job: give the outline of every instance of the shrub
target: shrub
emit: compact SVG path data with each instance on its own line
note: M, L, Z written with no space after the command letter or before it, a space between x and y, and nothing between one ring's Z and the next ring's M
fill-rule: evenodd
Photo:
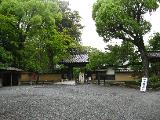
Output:
M137 81L125 81L125 86L136 88L139 88L141 81L139 80L135 80Z
M148 87L151 88L155 89L160 87L160 77L154 74L155 75L152 75L149 79L148 83Z

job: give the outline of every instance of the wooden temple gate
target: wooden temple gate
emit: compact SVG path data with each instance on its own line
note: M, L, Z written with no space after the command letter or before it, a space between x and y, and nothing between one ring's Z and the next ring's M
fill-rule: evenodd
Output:
M73 80L73 68L76 67L81 68L85 67L88 62L89 64L89 59L88 54L75 54L71 55L67 58L66 59L61 61L60 64L62 64L68 67L67 74L67 76L69 80Z

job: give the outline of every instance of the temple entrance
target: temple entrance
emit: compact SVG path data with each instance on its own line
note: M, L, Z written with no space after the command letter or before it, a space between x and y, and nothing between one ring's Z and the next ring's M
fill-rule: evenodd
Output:
M89 56L88 58L88 54L75 54L68 57L68 58L60 62L60 64L62 64L66 66L66 70L64 70L65 72L63 74L63 78L64 76L67 77L68 80L75 80L76 83L79 82L79 74L82 74L83 72L84 75L81 76L85 78L85 71L84 68L89 61L88 60ZM74 72L75 69L79 70L79 72L77 71L76 75Z

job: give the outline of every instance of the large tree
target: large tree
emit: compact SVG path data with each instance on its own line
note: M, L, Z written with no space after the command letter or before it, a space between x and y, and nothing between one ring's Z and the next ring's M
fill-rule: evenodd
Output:
M106 56L105 53L98 50L99 49L88 47L83 48L86 50L89 55L89 62L86 66L87 69L90 70L95 70L101 68L104 64L108 64L106 62L106 58L105 60Z
M87 48L88 54L89 52L89 57L90 61L88 65L87 63L87 68L93 70L100 68L101 68L107 65L108 66L115 66L113 67L117 68L121 66L125 66L124 67L127 65L128 67L128 65L132 67L133 65L131 64L134 64L138 62L138 57L136 53L135 55L135 50L133 44L126 42L124 42L120 45L107 45L106 52L102 52L96 49L92 48Z
M8 51L12 53L13 57L14 60L12 65L16 67L21 67L22 60L21 57L21 51L23 47L24 49L24 44L26 40L33 40L33 38L41 36L46 33L47 30L55 29L56 26L55 23L56 20L61 18L61 15L59 11L59 8L57 0L47 0L49 1L43 0L2 0L1 4L0 5L1 27L1 32L0 30L1 35L0 38L2 46Z
M2 68L10 66L12 62L13 58L12 59L12 54L4 49L5 48L0 46L0 68Z
M62 13L62 19L59 23L59 21L57 21L58 31L63 32L61 31L66 30L69 35L75 40L79 42L81 41L81 30L83 27L80 22L81 20L81 18L78 12L79 11L72 11L69 7L69 2L67 1L61 1L59 3L60 5L60 9Z
M80 17L78 13L74 11L71 11L68 7L68 2L60 2L57 0L1 0L0 7L0 53L6 53L0 56L0 61L4 63L10 62L15 67L19 67L25 70L33 71L46 72L53 72L55 64L60 60L69 54L69 50L80 46L79 42L81 33L80 30L82 27L80 24Z
M151 27L150 23L144 19L144 15L149 12L151 12L155 10L159 7L159 3L158 5L159 0L97 0L93 7L93 19L95 20L97 28L97 33L98 31L99 35L103 37L105 41L106 41L110 40L114 38L117 39L121 39L125 41L128 41L132 43L136 46L137 46L138 50L140 53L142 61L144 73L145 78L146 76L147 78L149 73L148 68L149 64L147 56L147 52L145 47L144 42L143 36L150 31Z
M14 49L15 51L19 48L18 45L19 47L18 37L18 33L19 31L15 29L14 28L15 23L13 18L8 18L5 16L0 14L0 66L5 67L3 66L10 65L12 62L12 60L11 60L13 56L12 57L11 50Z

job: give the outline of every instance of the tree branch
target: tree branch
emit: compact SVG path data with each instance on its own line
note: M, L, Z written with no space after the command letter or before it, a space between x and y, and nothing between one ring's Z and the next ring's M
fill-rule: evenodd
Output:
M142 13L142 8L144 4L142 3L140 6L138 5L139 6L136 14L136 19L139 24L140 22L140 21Z
M134 39L135 37L133 32L124 28L122 24L121 24L119 28L121 30L125 33L130 36Z
M127 38L123 35L122 34L116 37L118 37L118 38L132 43L135 44L134 40L130 39L132 38Z

